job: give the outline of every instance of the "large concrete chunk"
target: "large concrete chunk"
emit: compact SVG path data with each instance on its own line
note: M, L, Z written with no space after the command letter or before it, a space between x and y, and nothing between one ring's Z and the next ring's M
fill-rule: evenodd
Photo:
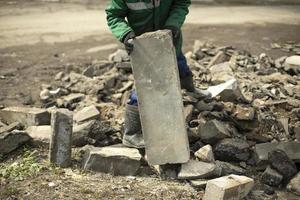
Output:
M77 123L83 122L89 120L96 119L100 118L100 113L96 107L97 106L92 105L87 107L86 107L81 110L77 112L76 113L74 116L74 121L79 122Z
M180 172L178 174L178 179L188 179L193 180L191 179L207 178L212 176L213 175L216 168L215 164L211 163L201 162L203 161L190 160L189 162L182 164Z
M148 160L151 165L160 165L170 163L186 163L189 159L189 150L187 132L185 126L185 121L183 111L183 106L175 51L173 45L170 31L158 31L145 34L134 40L135 49L132 54L132 64L138 97L140 114L146 149Z
M208 181L207 184L203 200L236 200L244 198L249 193L252 188L254 184L254 180L245 176L234 175L230 175L228 176L222 177Z
M90 170L100 172L111 173L114 175L135 175L140 167L141 161L142 156L137 149L117 146L111 146L98 148L95 147L88 150L85 154L82 165L84 170Z
M15 130L11 132L7 132L0 134L0 154L4 154L3 155L11 152L19 147L25 143L30 140L30 138L27 134L26 132L17 130Z
M19 122L24 125L26 126L45 125L49 125L50 123L50 114L46 111L48 110L37 108L36 108L16 107L7 107L7 108L0 110L0 117L5 123L10 124L14 122Z
M50 151L49 156L50 162L54 163L60 166L61 167L68 167L71 163L71 150L72 134L73 120L73 116L72 112L66 109L60 109L52 112L51 123L51 128L52 130L50 142Z
M49 125L46 125L42 126L31 126L26 129L26 131L31 138L35 141L43 142L48 143L50 142L51 132L51 126Z

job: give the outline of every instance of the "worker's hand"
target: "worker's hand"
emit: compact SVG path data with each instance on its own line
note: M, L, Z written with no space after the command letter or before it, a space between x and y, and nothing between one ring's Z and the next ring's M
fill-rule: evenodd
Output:
M123 42L123 43L128 54L130 55L132 52L134 48L133 41L134 38L136 37L134 32L130 32L124 37Z
M172 34L173 42L175 46L176 44L177 43L179 39L181 34L181 30L178 28L174 26L165 26L164 29L171 30Z

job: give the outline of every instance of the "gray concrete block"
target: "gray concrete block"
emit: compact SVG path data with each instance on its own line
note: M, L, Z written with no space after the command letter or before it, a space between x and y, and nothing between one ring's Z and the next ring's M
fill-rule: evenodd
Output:
M45 125L49 125L50 123L50 114L44 109L37 108L17 107L7 107L7 108L0 110L0 117L5 123L10 124L14 122L18 122L26 126Z
M161 165L169 163L186 163L189 159L189 150L187 132L185 126L185 121L183 111L183 106L175 50L173 46L172 39L170 31L159 31L144 34L134 40L135 48L132 54L132 59L131 59L137 92L139 103L139 108L146 149L148 160L151 165Z
M44 142L44 143L48 143L50 142L51 132L51 126L49 125L45 125L43 126L31 126L26 129L26 131L31 138L35 141Z
M97 106L92 105L87 107L86 107L75 113L74 117L74 121L79 122L77 123L83 122L89 120L95 119L99 119L100 117L100 113L96 107Z
M16 149L25 143L30 140L30 138L27 134L26 132L17 130L15 130L11 132L7 132L0 134L0 154L4 155L9 153Z
M61 167L68 167L71 163L71 152L72 134L73 120L73 116L72 112L66 109L60 109L52 112L51 125L51 132L52 130L50 141L50 148L49 159L51 163L55 163Z

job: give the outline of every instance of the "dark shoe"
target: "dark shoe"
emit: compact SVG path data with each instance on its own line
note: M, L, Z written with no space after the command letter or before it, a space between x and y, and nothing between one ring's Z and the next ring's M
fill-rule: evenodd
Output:
M192 92L195 93L204 98L209 98L211 97L211 93L206 90L203 90L195 88L193 81L193 75L190 75L180 79L181 87L182 89L186 89L188 92Z
M143 137L142 132L141 124L140 119L138 108L139 107L127 104L125 110L125 116L124 133L122 142L123 144L124 145L128 147L139 148L144 148L145 146Z

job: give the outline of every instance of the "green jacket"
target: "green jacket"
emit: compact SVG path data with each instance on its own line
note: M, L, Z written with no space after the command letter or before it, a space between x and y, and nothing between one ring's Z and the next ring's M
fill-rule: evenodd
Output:
M161 29L165 26L174 26L180 28L184 24L185 18L188 13L188 8L191 3L191 0L111 0L108 5L106 9L108 26L112 32L117 38L121 42L126 35L126 34L132 31L138 36L146 32L155 31ZM176 50L177 54L181 52L182 44L182 36L176 43Z

